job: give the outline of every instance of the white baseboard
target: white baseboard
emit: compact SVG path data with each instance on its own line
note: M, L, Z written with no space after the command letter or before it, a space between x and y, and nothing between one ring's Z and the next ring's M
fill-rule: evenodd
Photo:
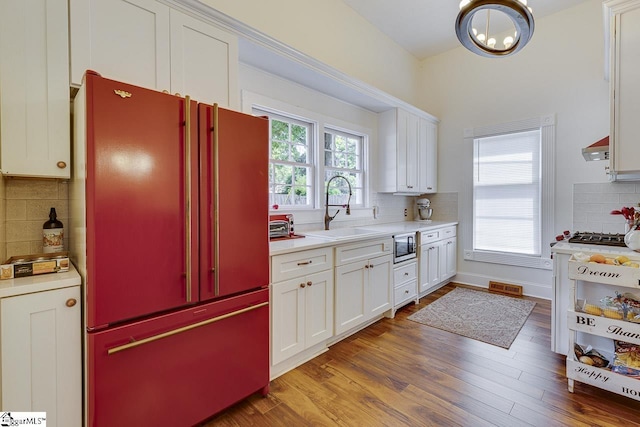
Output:
M459 272L449 281L489 289L489 281L496 281L506 283L511 283L523 286L523 294L527 296L535 297L543 299L552 300L553 292L551 283L547 284L543 284L527 282L520 280L515 281L511 279L494 276L489 276L474 274L461 273Z

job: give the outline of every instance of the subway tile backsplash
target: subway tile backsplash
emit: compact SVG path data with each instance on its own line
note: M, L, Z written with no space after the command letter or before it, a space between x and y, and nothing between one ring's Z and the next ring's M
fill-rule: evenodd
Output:
M4 178L2 184L4 195L0 199L3 205L3 223L2 232L4 240L0 240L0 251L2 262L12 256L38 253L42 252L42 226L49 218L50 207L56 208L57 217L63 224L65 228L65 237L64 241L65 249L68 249L69 204L68 182L55 180L39 179Z
M625 221L622 215L610 215L611 210L619 210L623 207L633 207L637 209L640 202L640 183L583 183L574 185L573 198L573 231L580 231L614 233L625 233Z

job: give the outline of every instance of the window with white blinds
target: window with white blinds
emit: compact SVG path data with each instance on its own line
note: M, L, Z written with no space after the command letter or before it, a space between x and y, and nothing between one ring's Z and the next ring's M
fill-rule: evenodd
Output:
M497 252L528 256L541 256L542 227L542 188L541 183L542 159L541 129L474 138L473 177L473 251Z

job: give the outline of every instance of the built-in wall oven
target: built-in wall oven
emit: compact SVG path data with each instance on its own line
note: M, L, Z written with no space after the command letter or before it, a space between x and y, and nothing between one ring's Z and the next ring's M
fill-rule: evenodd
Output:
M397 234L393 236L394 246L394 263L397 263L411 259L416 258L417 254L416 232L411 233Z

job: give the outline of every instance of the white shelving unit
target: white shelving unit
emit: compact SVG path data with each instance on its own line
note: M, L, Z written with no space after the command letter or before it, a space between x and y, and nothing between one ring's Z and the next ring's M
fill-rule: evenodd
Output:
M569 349L566 362L566 373L568 380L568 388L570 392L574 392L574 382L577 381L597 387L640 401L640 380L629 377L604 369L581 363L574 357L574 346L579 332L636 344L640 344L640 324L600 316L596 316L574 310L577 300L578 286L589 286L590 283L595 284L613 285L617 287L640 289L640 269L630 267L578 262L572 257L569 261L569 278L571 282L570 296L573 306L568 309Z

